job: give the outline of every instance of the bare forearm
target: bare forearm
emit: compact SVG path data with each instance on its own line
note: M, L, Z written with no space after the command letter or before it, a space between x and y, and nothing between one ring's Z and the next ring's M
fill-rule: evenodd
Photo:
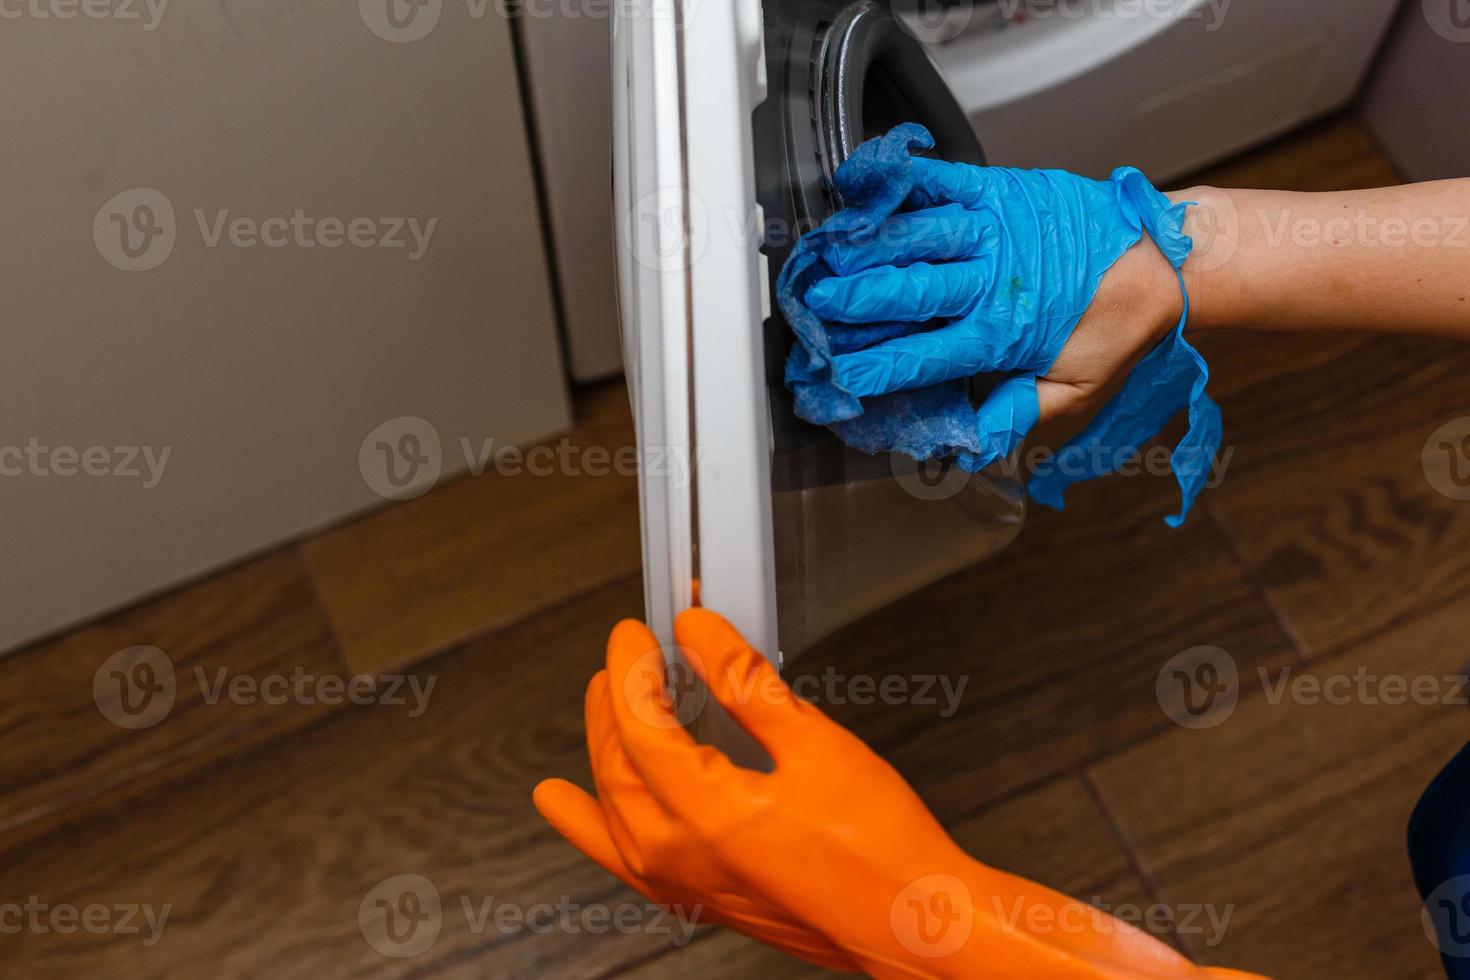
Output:
M1343 329L1450 335L1470 340L1470 178L1377 189L1316 194L1198 187L1171 195L1174 199L1200 202L1188 211L1185 229L1196 241L1196 249L1183 268L1191 301L1190 329L1241 327L1280 330Z

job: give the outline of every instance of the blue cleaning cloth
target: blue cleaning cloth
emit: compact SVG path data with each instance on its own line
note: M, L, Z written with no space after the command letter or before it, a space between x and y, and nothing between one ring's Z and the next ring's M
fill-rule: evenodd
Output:
M1450 980L1470 980L1470 745L1466 745L1430 785L1416 807L1409 824L1408 843L1414 878L1425 903L1424 908L1434 928L1445 969Z
M934 142L918 124L905 124L859 147L834 176L844 207L798 242L778 278L778 302L798 341L787 362L786 377L799 417L831 428L846 444L870 452L900 452L920 460L953 456L962 469L973 473L1014 451L1039 420L1035 380L1051 367L1093 298L1104 274L1146 231L1178 270L1193 246L1181 230L1186 205L1173 205L1134 168L1119 168L1107 182L1087 179L1061 171L975 167L912 156ZM1170 459L1184 502L1169 524L1180 524L1206 481L1221 435L1219 410L1204 392L1209 373L1201 356L1183 339L1184 319L1133 369L1121 390L1027 487L1034 498L1060 510L1068 485L1118 469L1181 410L1188 409L1190 428ZM968 378L993 371L1008 375L977 408L970 403Z

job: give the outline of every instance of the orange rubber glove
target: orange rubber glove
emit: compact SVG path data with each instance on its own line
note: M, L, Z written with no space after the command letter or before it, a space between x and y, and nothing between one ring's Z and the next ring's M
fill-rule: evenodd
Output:
M608 643L606 670L595 675L587 691L587 735L598 799L560 779L539 784L534 800L542 815L577 847L654 902L704 906L710 919L820 965L895 978L985 977L989 980L1146 980L1250 977L1244 973L1199 967L1159 940L1080 901L981 864L961 851L900 775L853 735L793 694L772 668L721 616L695 608L677 618L676 640L712 695L767 750L776 765L770 774L736 767L714 747L697 745L680 723L665 687L662 653L651 631L633 620L618 624Z

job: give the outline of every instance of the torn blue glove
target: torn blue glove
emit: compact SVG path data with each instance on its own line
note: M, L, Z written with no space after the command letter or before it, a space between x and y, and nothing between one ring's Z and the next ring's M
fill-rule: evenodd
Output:
M801 418L831 427L846 443L870 452L899 451L920 460L953 456L962 469L973 473L1015 451L1039 419L1036 380L1050 369L1090 304L1105 273L1146 231L1177 270L1193 246L1180 230L1186 205L1173 205L1134 168L1120 168L1105 182L1062 172L979 167L914 157L912 151L934 145L926 129L906 123L859 147L834 177L845 207L798 243L778 280L778 301L797 338L785 372ZM1111 472L1132 458L1178 411L1189 408L1190 429L1170 459L1184 500L1171 525L1180 524L1204 484L1221 435L1219 410L1203 391L1209 374L1201 356L1183 339L1183 317L1175 329L1134 368L1121 391L1027 488L1035 499L1060 509L1069 484ZM968 377L993 372L1008 374L977 409L968 400Z

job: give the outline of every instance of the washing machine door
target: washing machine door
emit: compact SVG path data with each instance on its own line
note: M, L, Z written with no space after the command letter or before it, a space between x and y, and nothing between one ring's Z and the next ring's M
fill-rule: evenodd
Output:
M672 616L695 600L722 613L778 664L847 622L999 549L1018 533L1025 509L1015 469L999 466L973 478L943 465L917 466L908 459L850 451L826 430L797 420L781 377L791 335L772 300L775 277L796 239L839 207L831 174L857 144L906 120L926 123L937 138L936 156L982 163L979 143L921 44L894 19L886 4L866 0L644 0L614 6L614 172L619 289L625 360L638 433L647 617L662 643L672 644Z

